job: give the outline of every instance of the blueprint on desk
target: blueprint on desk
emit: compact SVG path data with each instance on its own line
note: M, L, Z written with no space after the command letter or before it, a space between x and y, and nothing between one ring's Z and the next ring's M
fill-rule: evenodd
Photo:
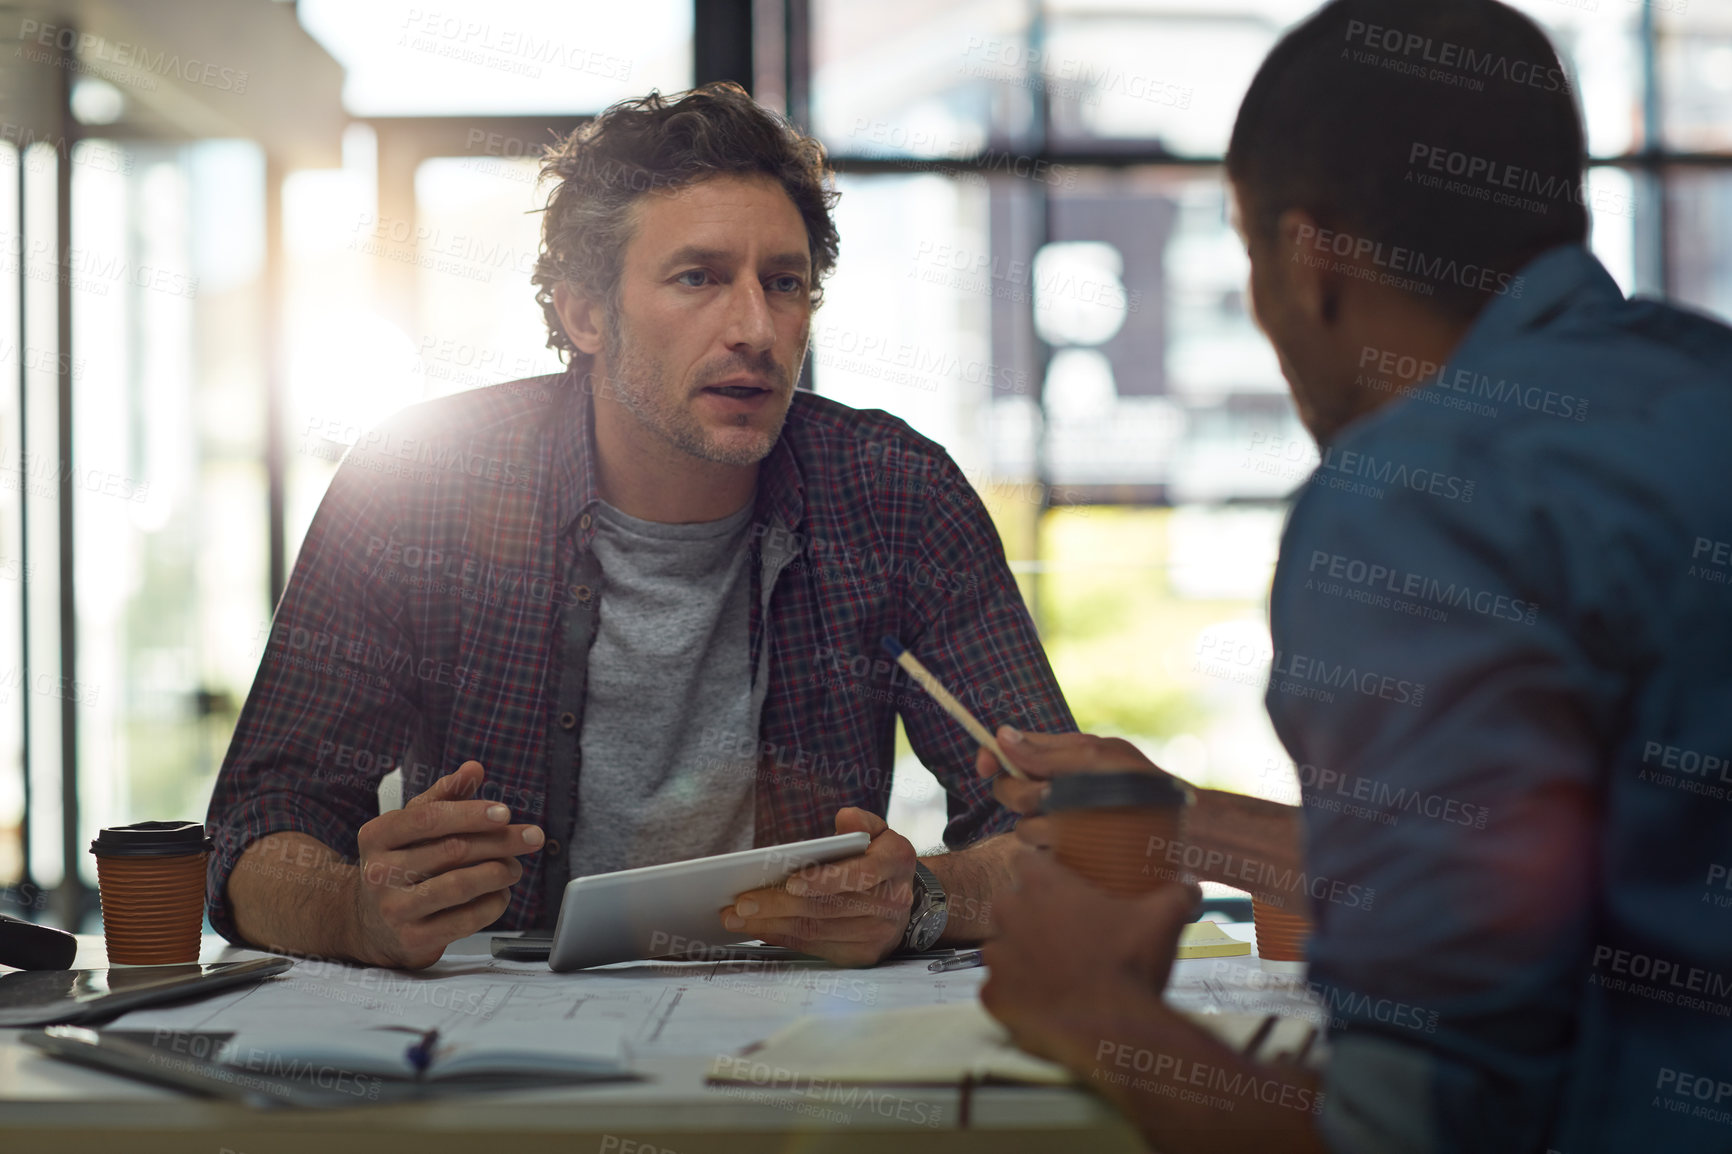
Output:
M736 1053L808 1015L835 1015L975 1001L988 973L981 968L931 974L925 960L890 961L869 969L839 969L812 958L628 963L558 974L541 962L521 962L453 950L425 971L397 971L304 959L283 977L181 1006L151 1008L126 1015L111 1024L118 1029L200 1031L353 1029L377 1026L436 1028L454 1040L491 1033L575 1036L588 1050L617 1045L631 1057L710 1056ZM1165 999L1177 1009L1205 1013L1275 1013L1326 1025L1328 1014L1303 977L1267 972L1254 957L1238 956L1175 961Z
M931 974L924 960L887 963L867 970L841 969L809 960L626 963L571 973L554 973L543 963L448 955L426 971L402 972L305 959L282 977L187 1005L141 1010L111 1023L116 1029L196 1031L354 1029L375 1026L434 1028L454 1040L485 1033L572 1033L588 1042L617 1037L628 1055L637 1057L708 1056L734 1053L807 1015L832 1015L975 1000L986 973L980 969Z

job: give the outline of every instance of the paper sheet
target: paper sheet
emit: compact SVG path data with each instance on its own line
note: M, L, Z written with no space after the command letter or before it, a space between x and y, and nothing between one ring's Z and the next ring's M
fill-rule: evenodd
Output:
M915 1085L957 1085L966 1080L993 1080L1043 1084L1066 1084L1074 1080L1067 1069L1017 1050L1005 1029L977 1002L936 1007L908 1008L853 1016L843 1021L803 1018L745 1055L718 1058L710 1065L709 1078L714 1081L762 1083L765 1070L841 1083L873 1083Z
M1328 1013L1303 974L1291 975L1265 971L1258 959L1246 955L1177 961L1173 966L1164 1000L1178 1009L1195 1013L1274 1013L1285 1017L1300 1018L1320 1026L1327 1023Z
M715 1058L707 1074L712 1082L757 1082L779 1079L792 1085L808 1079L847 1084L953 1085L969 1081L1002 1081L1035 1084L1065 1084L1075 1080L1070 1071L1017 1049L1005 1028L977 1002L858 1015L842 1021L805 1017L744 1054ZM1250 1053L1255 1042L1260 1060L1293 1060L1318 1048L1314 1027L1300 1019L1284 1018L1271 1024L1264 1013L1189 1013L1185 1016L1237 1052Z

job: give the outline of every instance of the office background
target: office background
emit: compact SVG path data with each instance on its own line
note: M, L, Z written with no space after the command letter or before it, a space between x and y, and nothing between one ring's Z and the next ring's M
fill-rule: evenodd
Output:
M82 923L94 907L88 841L102 824L200 815L269 631L270 608L341 453L390 412L427 398L557 369L527 280L537 243L536 149L619 98L726 77L821 137L840 171L842 259L814 325L809 383L825 396L891 411L948 447L988 502L1080 724L1126 736L1192 781L1293 801L1298 785L1260 709L1270 653L1264 604L1287 494L1316 460L1244 303L1246 260L1228 222L1220 160L1243 88L1280 31L1316 7L1310 0L487 0L145 0L0 6L0 911ZM1732 0L1519 0L1564 52L1588 122L1594 249L1623 286L1732 317ZM921 847L937 843L943 803L929 774L901 757L891 820Z

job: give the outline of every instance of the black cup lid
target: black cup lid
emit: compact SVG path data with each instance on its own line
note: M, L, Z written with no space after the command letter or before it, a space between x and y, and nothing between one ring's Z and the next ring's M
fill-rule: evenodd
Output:
M1142 771L1079 772L1053 778L1044 807L1045 813L1078 809L1187 805L1192 797L1190 791L1183 783L1167 774Z
M201 823L181 821L147 821L125 826L102 828L90 847L93 854L108 857L141 856L169 856L204 852L214 848L214 840L208 836Z

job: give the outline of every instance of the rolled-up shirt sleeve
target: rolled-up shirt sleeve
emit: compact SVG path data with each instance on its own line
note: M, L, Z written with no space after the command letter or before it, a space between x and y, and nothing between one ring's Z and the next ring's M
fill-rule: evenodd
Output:
M206 823L216 842L209 873L209 914L213 926L229 940L238 940L226 885L238 859L255 841L277 832L303 832L353 861L358 827L377 814L377 785L406 751L419 712L416 655L400 588L382 575L392 571L382 563L392 539L394 487L350 461L337 472L308 533L272 624L261 662L214 789ZM284 870L281 880L288 885L296 875Z
M1004 724L1035 732L1071 732L1076 728L1023 599L1008 566L998 532L978 494L948 456L933 453L917 552L919 563L907 583L909 623L903 641L940 682L991 731ZM902 695L901 714L912 749L947 789L949 819L944 840L954 848L1015 827L1015 815L999 803L975 772L976 740L922 691Z

